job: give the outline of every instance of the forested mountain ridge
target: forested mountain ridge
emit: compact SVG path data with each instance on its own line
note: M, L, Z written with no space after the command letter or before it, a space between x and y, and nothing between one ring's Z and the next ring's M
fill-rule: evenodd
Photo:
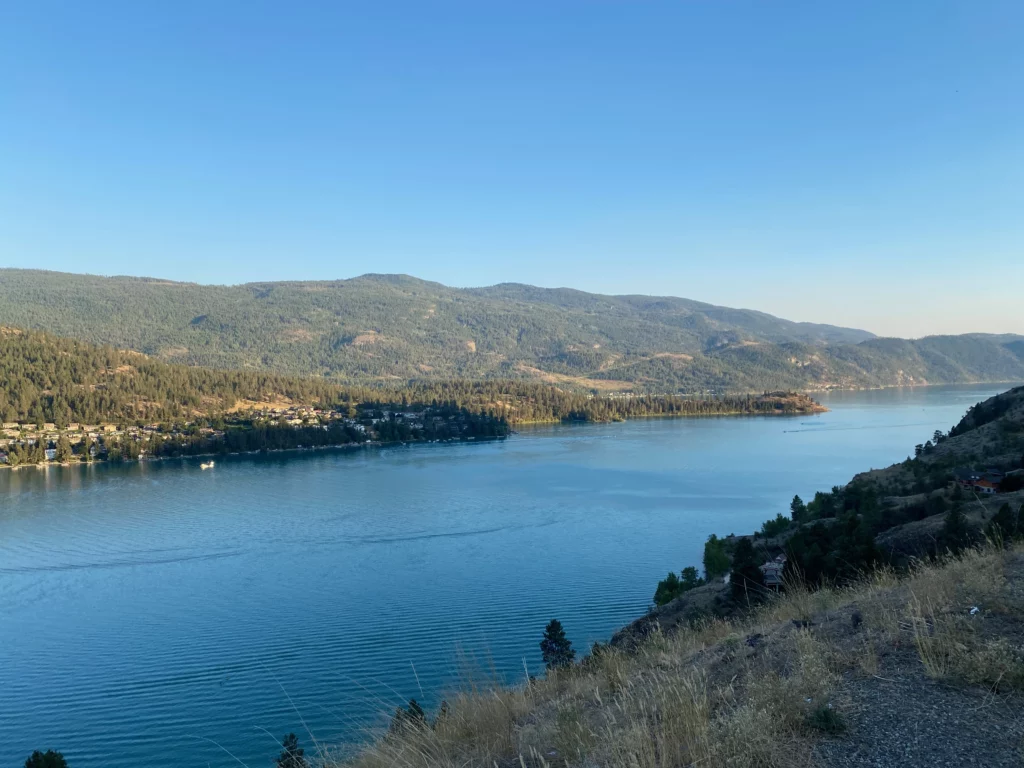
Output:
M141 423L201 419L230 414L295 411L311 408L349 412L356 407L423 411L424 407L457 409L496 421L515 423L546 421L608 421L640 416L736 414L786 414L814 412L822 408L806 395L784 393L693 399L669 396L594 397L579 391L565 391L542 383L500 380L478 382L443 380L372 386L344 385L318 377L294 377L259 371L221 370L167 363L145 355L43 333L0 327L0 421L11 425L13 431L49 424L61 431L70 423Z
M105 277L12 269L0 270L0 325L25 327L141 352L172 363L324 376L351 383L421 379L531 379L605 391L628 390L663 392L736 391L1024 380L1024 337L975 335L907 340L875 338L865 331L787 321L758 312L725 308L673 297L604 296L567 289L547 289L515 284L460 290L402 275L369 275L340 281L256 283L234 286L208 286L134 277Z

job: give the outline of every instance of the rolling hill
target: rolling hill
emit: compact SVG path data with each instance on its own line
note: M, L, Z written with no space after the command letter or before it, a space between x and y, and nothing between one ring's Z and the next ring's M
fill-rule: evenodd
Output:
M134 277L102 277L31 270L0 269L0 325L23 327L141 352L172 363L326 376L348 382L453 378L522 378L605 391L734 391L1024 380L1024 337L972 335L915 340L883 339L861 330L789 321L751 310L732 309L674 297L607 296L566 289L544 289L515 283L461 290L403 275L368 275L340 281L255 283L235 286L210 286Z

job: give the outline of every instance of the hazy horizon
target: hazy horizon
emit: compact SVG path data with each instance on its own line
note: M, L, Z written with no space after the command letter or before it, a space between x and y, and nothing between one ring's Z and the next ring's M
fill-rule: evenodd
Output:
M0 266L144 276L213 284L322 279L368 273L404 273L456 287L514 282L608 294L669 295L904 338L970 332L1024 334L1018 287L1024 282L1024 101L1016 98L1024 61L1015 31L1024 26L1024 5L1003 0L886 3L876 0L845 7L796 3L679 4L518 3L510 7L453 0L374 7L317 3L287 10L262 2L180 3L162 9L113 0L89 8L38 3L6 8L0 31L0 64L8 77L0 98Z

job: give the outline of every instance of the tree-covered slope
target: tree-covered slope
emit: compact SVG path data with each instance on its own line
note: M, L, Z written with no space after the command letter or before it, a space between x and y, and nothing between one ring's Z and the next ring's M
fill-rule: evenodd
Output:
M758 312L725 308L673 297L605 296L567 289L545 289L511 283L478 289L456 289L406 276L372 275L341 281L257 283L235 286L207 286L133 277L110 278L26 270L0 270L0 322L139 351L168 362L326 376L347 381L460 378L537 378L570 386L657 391L750 390L1024 379L1021 337L939 337L914 341L874 338L866 331L787 321Z
M293 377L258 371L220 370L166 363L141 354L42 333L0 327L0 422L38 424L53 423L58 430L73 422L163 421L170 419L205 417L230 412L306 406L328 408L392 404L399 408L441 405L516 423L539 421L610 421L642 416L665 416L743 414L777 415L816 412L822 408L806 395L791 393L750 394L701 399L671 396L599 397L528 381L490 380L486 381L440 380L373 386L341 385L319 377Z

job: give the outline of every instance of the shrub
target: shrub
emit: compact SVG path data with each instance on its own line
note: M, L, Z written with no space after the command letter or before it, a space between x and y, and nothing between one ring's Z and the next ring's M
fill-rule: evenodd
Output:
M685 567L678 578L675 573L669 573L665 580L659 581L654 597L655 604L659 606L664 605L683 594L706 583L699 575L695 567L689 566Z
M807 722L810 727L828 734L838 734L846 731L846 723L842 716L835 710L829 706L822 706L815 709L807 718Z
M762 525L761 532L766 538L775 536L783 532L789 528L791 521L780 513L774 519L765 521Z

